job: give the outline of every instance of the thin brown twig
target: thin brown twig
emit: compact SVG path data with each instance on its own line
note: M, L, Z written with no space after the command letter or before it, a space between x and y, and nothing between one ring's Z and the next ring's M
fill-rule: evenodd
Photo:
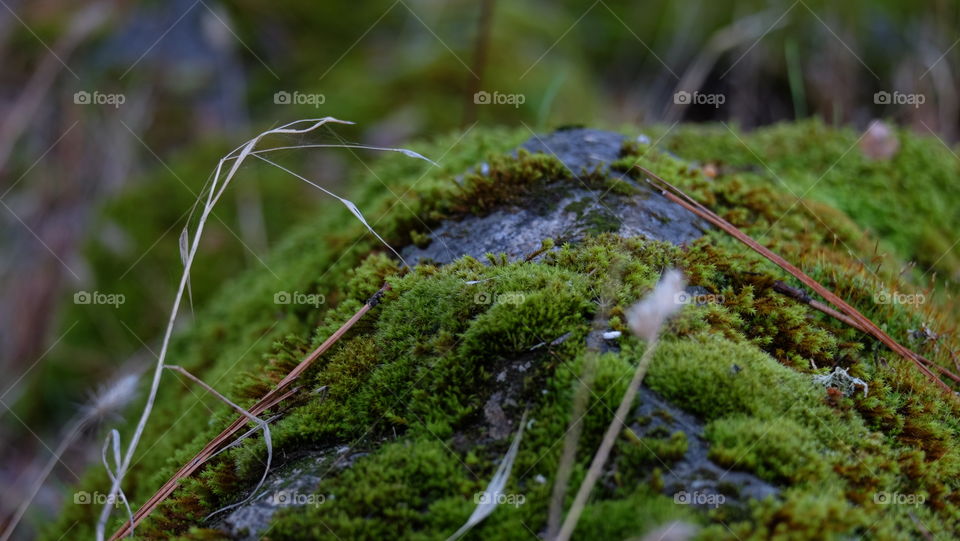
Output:
M162 502L174 492L181 480L191 475L195 472L250 420L242 414L176 472L134 515L133 523L127 522L110 537L111 541L128 536L131 526L136 527ZM384 293L390 289L389 284L385 284L375 295L368 300L354 315L312 352L308 355L293 369L270 391L248 410L250 414L257 416L296 393L298 388L284 389L296 379L347 332L371 309L378 304Z
M774 283L773 290L791 297L838 320L859 331L869 334L869 331L861 326L858 322L839 312L833 308L810 297L804 290L790 286L779 280ZM928 366L937 370L956 382L960 383L960 376L946 368L916 353L918 359ZM956 359L954 361L956 365Z
M648 176L647 181L662 192L664 196L711 223L788 272L832 304L839 308L841 312L860 325L864 331L873 336L893 351L913 362L920 371L950 395L956 396L950 387L926 367L922 357L897 342L874 323L838 296L782 257L760 244L752 238L695 200L678 188L667 182L651 171L639 165L633 166Z
M848 325L861 332L868 332L859 323L833 308L810 297L808 293L800 288L793 287L788 285L782 281L776 280L772 289L777 292L791 297L820 311Z
M267 457L264 471L259 481L251 491L249 496L245 499L221 508L208 515L205 520L224 511L237 507L246 503L257 493L265 481L270 471L273 458L273 452L272 437L268 422L251 413L231 400L208 384L182 367L175 365L165 365L165 368L178 372L202 387L208 392L256 424L258 428L262 430L267 452ZM238 438L234 443L242 440Z

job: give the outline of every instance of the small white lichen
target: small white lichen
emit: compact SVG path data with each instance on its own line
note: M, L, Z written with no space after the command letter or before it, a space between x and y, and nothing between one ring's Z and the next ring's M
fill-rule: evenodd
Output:
M828 387L833 387L838 389L847 397L852 396L856 391L858 387L862 387L865 398L868 392L868 384L861 379L849 375L847 370L841 367L836 367L831 374L814 375L813 379L815 383Z

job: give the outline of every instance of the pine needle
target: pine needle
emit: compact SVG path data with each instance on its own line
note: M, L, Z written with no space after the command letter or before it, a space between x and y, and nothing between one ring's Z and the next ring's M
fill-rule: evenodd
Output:
M269 424L227 398L202 380L198 378L182 367L174 365L165 365L167 369L175 371L187 377L202 387L208 392L227 404L254 423L263 431L264 437L264 441L267 451L267 458L264 472L257 484L251 491L249 496L245 499L239 502L226 506L211 513L203 519L206 520L222 512L242 505L251 499L264 483L271 467L273 455L272 439L269 427Z
M638 166L633 166L646 175L649 183L661 191L664 196L711 223L794 276L840 310L844 314L861 326L864 331L873 336L894 352L913 362L921 372L951 396L956 398L955 392L926 366L935 364L898 343L872 321L831 291L785 259L760 244L741 230L698 202L678 188L667 182L648 169Z
M130 534L132 526L140 523L158 506L176 490L180 481L196 472L202 465L225 449L224 444L239 432L249 419L242 415L213 439L159 488L135 514L132 523L125 523L111 537L112 541ZM271 390L248 410L254 415L259 415L296 393L300 387L286 388L293 382L345 334L374 306L378 304L383 293L389 289L389 285L385 285L372 297L347 321L312 352L308 355ZM246 437L250 432L240 437ZM225 447L237 444L235 442Z

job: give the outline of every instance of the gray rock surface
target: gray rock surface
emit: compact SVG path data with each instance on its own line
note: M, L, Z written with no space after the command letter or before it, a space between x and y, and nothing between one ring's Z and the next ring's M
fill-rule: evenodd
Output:
M545 205L539 200L535 204L506 206L482 217L470 215L458 220L445 220L430 233L431 243L424 248L409 246L401 253L411 265L426 259L445 264L466 254L481 260L486 253L506 253L511 260L519 260L540 248L542 239L551 238L559 242L575 242L599 228L626 237L637 236L679 244L691 241L701 236L707 224L685 209L667 199L646 185L639 185L624 174L609 171L608 163L618 159L625 136L619 134L587 129L569 129L531 138L520 147L532 152L542 152L556 156L575 177L573 187L557 193L535 196L553 198ZM606 190L592 189L578 176L593 170L603 171L639 189L636 195L625 196Z
M639 437L664 435L682 432L686 435L688 446L687 451L682 459L672 464L658 464L663 470L664 493L673 497L676 502L707 508L722 505L733 505L745 509L748 500L760 500L780 494L778 488L749 473L729 470L718 465L708 458L709 445L704 436L704 425L697 418L676 407L653 391L645 387L639 393L640 406L635 410L635 417L649 419L648 423L642 425L635 423L630 427Z
M347 447L322 452L314 452L278 468L271 472L262 486L251 500L230 511L222 518L211 520L219 520L218 529L233 539L251 541L262 539L266 535L273 515L283 507L312 505L319 506L336 495L317 494L316 489L323 476L348 467L357 459L367 453L354 451Z

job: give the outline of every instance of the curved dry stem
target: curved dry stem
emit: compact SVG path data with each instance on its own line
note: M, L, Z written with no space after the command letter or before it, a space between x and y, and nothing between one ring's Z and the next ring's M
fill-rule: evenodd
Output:
M256 145L265 137L276 134L302 134L310 132L328 123L353 124L333 117L325 117L318 119L308 119L295 121L274 129L263 132L236 148L219 161L213 175L191 211L187 228L201 200L205 199L194 233L185 237L191 240L189 249L183 262L184 268L164 334L161 347L153 373L150 389L143 410L112 483L108 498L115 497L119 493L121 484L129 469L155 403L170 342L183 297L189 285L190 271L199 247L204 227L215 206L247 157L254 152ZM103 541L105 529L113 507L108 504L102 510L96 526L96 537L98 541ZM363 221L358 209L345 199L341 199L355 215ZM223 174L224 166L229 161L233 162L227 172Z
M212 387L183 368L175 365L165 365L166 368L180 373L196 383L241 414L256 424L259 429L263 430L264 436L264 440L267 450L267 458L264 471L258 483L253 489L247 498L239 502L226 506L215 511L206 516L204 520L216 515L223 511L242 505L251 499L263 485L270 470L273 455L272 438L268 424L255 415L235 403L228 398L217 391ZM131 529L132 527L132 515L131 517ZM248 435L253 432L249 432L245 435Z

